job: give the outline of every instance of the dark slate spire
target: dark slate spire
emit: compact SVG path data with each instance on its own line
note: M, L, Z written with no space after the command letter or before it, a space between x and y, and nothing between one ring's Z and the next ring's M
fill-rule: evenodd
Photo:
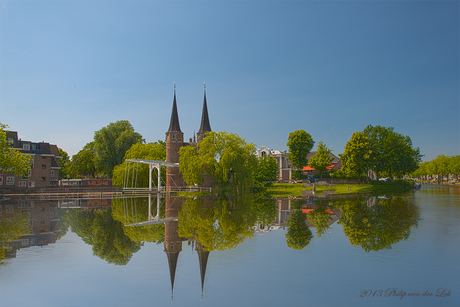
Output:
M196 250L198 255L200 268L201 286L202 293L201 297L203 297L203 292L205 277L208 259L210 252L204 249L204 248L198 240L196 246L195 250Z
M202 135L212 131L210 125L208 113L206 97L206 87L204 84L204 95L203 108L202 112L201 125L199 130L197 134Z
M176 98L176 94L175 83L174 86L174 93L173 106L171 116L170 124L169 129L167 132L181 132L178 115L177 108Z
M171 298L173 298L174 289L174 285L176 270L178 257L179 255L179 251L174 251L176 252L166 252L167 254L168 261L170 273L171 289Z

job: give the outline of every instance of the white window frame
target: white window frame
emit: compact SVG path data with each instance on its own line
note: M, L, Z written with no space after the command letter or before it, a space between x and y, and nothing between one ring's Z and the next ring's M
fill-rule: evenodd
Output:
M55 177L55 170L51 170L50 173L50 177Z
M23 150L30 151L30 144L23 144Z
M29 181L29 186L30 188L34 188L35 186L35 181Z

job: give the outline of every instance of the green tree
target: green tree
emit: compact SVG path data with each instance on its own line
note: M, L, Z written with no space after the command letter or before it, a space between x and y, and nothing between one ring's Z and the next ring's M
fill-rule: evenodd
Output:
M370 160L370 156L372 153L369 140L365 134L361 132L354 132L349 140L346 144L343 153L339 155L342 161L343 168L340 171L346 174L351 177L358 177L358 183L360 183L360 179L361 175L366 174L366 177L371 165Z
M139 143L134 144L125 154L123 161L123 163L118 165L114 167L112 179L113 179L113 185L123 186L123 182L127 163L126 160L129 159L141 159L154 160L165 161L166 157L166 149L164 143L157 142L155 143L149 143L145 144ZM137 168L137 176L136 180L137 187L149 187L149 166L146 164L140 164L136 166ZM164 181L166 177L166 171L164 168L161 172L163 180ZM156 177L151 179L156 181Z
M70 175L73 177L87 176L93 179L98 172L98 169L95 163L95 154L94 141L93 141L86 144L77 154L73 155L70 165Z
M258 158L258 162L257 169L253 175L255 180L259 182L269 182L276 181L278 176L278 164L275 158L269 155L262 155L264 156Z
M257 159L253 153L255 152L255 145L251 143L247 143L236 134L224 132L211 132L194 148L190 146L185 146L180 149L180 171L183 175L184 180L189 184L202 184L204 179L204 175L212 177L214 183L221 184L226 184L231 183L247 187L251 187L253 183L253 179L252 175L257 165Z
M303 130L297 130L289 134L287 145L289 148L289 158L292 164L297 170L299 174L303 167L308 165L307 156L313 147L315 143L311 135Z
M422 156L419 148L413 148L410 137L402 135L394 131L393 127L385 127L368 125L363 131L369 141L370 147L369 146L370 165L372 170L376 173L377 177L381 175L385 175L393 179L394 176L401 176L414 172L417 168Z
M70 167L71 169L70 162L69 154L60 148L58 148L59 152L59 154L62 158L60 160L60 164L59 179L62 179L67 178L67 175L70 175Z
M330 155L332 150L327 148L327 147L321 140L318 144L317 150L315 154L315 155L312 156L308 162L310 166L320 173L321 180L322 178L323 173L327 171L333 160L333 159Z
M19 176L27 176L28 172L31 167L31 164L33 160L31 156L24 154L16 149L12 148L11 143L7 139L7 131L8 125L0 123L0 168L9 173Z
M300 250L307 246L310 242L313 237L313 235L311 231L306 224L307 215L298 209L291 214L287 223L288 228L286 236L286 240L287 246L291 248Z
M121 120L114 123L111 123L107 126L95 132L94 136L95 164L101 169L103 169L107 176L111 179L113 168L117 165L123 163L123 158L127 150L134 144L139 142L143 143L144 141L141 135L135 131L129 121L125 120Z

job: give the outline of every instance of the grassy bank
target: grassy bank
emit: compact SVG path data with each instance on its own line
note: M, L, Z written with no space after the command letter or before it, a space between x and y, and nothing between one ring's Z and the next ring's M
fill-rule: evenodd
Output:
M396 194L412 192L413 182L404 180L397 180L392 182L373 181L371 184L328 184L326 185L316 184L316 195L321 195L325 191L334 191L334 194L345 194L364 193L374 195ZM291 196L302 197L302 191L312 191L312 185L306 186L302 183L291 184L287 183L276 183L267 188L267 193L272 197L280 197Z
M272 197L278 197L295 196L300 197L302 196L301 191L312 191L313 188L312 185L308 186L304 186L304 183L288 184L290 183L276 183L267 188L267 193ZM370 193L372 186L367 184L334 184L322 185L316 184L316 194L319 195L324 191L334 191L334 194L342 194L365 193Z

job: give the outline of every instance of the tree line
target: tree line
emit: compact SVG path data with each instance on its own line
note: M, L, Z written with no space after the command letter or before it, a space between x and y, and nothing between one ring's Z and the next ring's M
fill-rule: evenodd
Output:
M456 175L460 174L460 155L452 156L438 155L436 158L430 161L427 161L420 163L419 168L412 173L412 177L423 177L424 179L428 179L428 175L429 177L436 176L441 178L442 181L445 176L449 177L449 175L456 174Z

